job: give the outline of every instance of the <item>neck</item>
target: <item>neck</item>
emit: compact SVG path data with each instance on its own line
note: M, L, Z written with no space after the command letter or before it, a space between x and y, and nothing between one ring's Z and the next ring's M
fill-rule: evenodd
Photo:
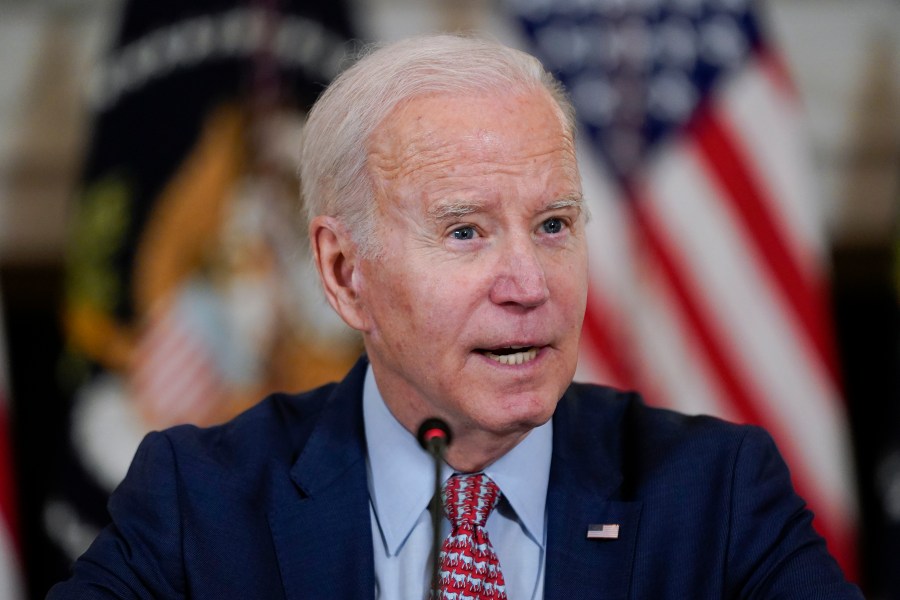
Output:
M482 471L515 447L527 435L528 431L517 432L500 438L485 432L470 432L454 430L454 437L453 442L447 450L445 457L446 462L456 471L464 473L469 473Z
M426 402L413 390L402 382L398 382L396 378L378 377L380 369L374 355L370 353L369 358L380 394L386 406L393 416L415 438L422 422L427 418L436 417L446 421L452 432L452 441L445 453L445 461L456 471L469 473L481 471L503 456L521 442L534 427L535 423L521 423L504 429L500 431L479 426L479 424L458 414Z

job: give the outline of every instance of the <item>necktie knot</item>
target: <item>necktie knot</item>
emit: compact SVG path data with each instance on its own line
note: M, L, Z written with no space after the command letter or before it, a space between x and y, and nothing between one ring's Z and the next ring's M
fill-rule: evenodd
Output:
M444 540L440 553L439 586L431 595L432 600L506 600L505 584L498 559L491 544L484 525L500 498L499 487L483 473L465 475L454 475L443 485L442 498L445 513L452 526L451 534Z
M444 484L442 495L444 511L454 530L461 528L467 529L484 526L488 517L500 499L500 492L498 487L492 480L482 473L476 474L454 475Z

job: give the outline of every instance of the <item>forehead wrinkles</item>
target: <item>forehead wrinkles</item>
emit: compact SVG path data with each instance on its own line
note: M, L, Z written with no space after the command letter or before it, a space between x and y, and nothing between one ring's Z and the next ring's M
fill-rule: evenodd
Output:
M462 156L462 148L457 144L438 143L433 139L437 134L404 137L392 131L379 136L371 143L367 162L371 173L387 181L405 179L416 172L425 169L433 169L439 172L449 172L458 167Z
M573 141L553 108L551 99L533 95L528 98L480 97L422 97L397 107L372 134L367 143L367 169L374 196L376 215L407 223L411 230L419 231L436 221L427 214L435 202L448 201L470 203L483 207L498 199L525 194L521 198L557 197L580 194L581 188Z
M416 180L433 181L461 176L498 175L522 175L532 167L549 170L560 169L564 176L577 178L577 172L574 143L563 131L548 136L545 129L541 135L526 135L535 132L527 131L514 137L484 130L464 136L448 136L445 130L423 131L407 136L395 131L379 135L369 144L368 169L377 181L376 185L394 182L425 183Z
M518 149L531 147L549 150L554 141L546 138L568 139L568 135L555 103L545 90L510 91L460 95L439 93L414 96L395 106L373 132L368 141L369 154L374 163L392 170L390 164L383 164L383 158L393 159L401 163L413 159L422 153L432 153L435 157L431 162L441 162L443 154L459 155L474 154L477 160L489 159L489 156L476 156L479 152L497 155L501 161L504 154L514 155Z

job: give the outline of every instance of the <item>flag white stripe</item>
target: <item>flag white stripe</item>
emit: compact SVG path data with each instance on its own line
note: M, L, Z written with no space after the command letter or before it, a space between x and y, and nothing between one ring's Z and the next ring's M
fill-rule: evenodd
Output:
M629 211L616 190L612 188L608 173L601 168L602 162L591 144L581 142L578 148L584 198L591 217L586 224L585 234L589 242L589 267L591 282L591 296L610 312L616 323L606 326L615 326L615 330L601 332L616 349L617 355L627 364L633 360L632 349L626 345L628 341L627 330L634 316L631 312L635 303L632 264L632 241L630 235L631 221ZM580 361L578 376L580 380L624 386L633 386L634 382L622 381L614 366L607 363L607 357L602 356L593 345L590 331L585 331L585 339L582 344L584 359Z
M818 276L822 270L820 261L824 255L824 231L821 206L816 205L817 199L822 197L815 190L811 175L813 171L808 149L803 144L802 120L796 105L760 65L741 72L723 91L719 105L737 132L740 140L747 151L745 155L771 191L768 196L774 203L771 207L784 221L794 256L799 258L804 269Z
M144 378L151 378L163 369L167 362L186 360L189 356L190 350L187 336L178 326L173 317L168 312L163 317L151 320L145 329L137 350L135 364L137 381L144 385Z
M644 270L644 293L640 295L639 317L635 322L641 345L641 380L650 381L656 401L668 407L690 414L707 414L716 415L726 419L737 420L738 416L731 404L726 401L725 392L717 383L718 379L708 363L703 358L695 337L675 306L675 300L659 273L650 264Z
M215 386L210 375L210 364L204 360L195 358L188 361L183 361L179 364L171 363L166 366L166 370L155 373L150 387L141 388L139 398L152 405L153 412L173 422L178 422L190 417L196 417L198 409L204 405L219 399L211 396Z
M617 386L620 385L610 367L602 356L596 351L594 346L590 343L589 336L583 332L579 350L579 357L574 380L580 382L586 382Z
M12 538L4 523L0 522L0 597L7 600L12 600L25 597L18 554L11 542Z
M591 144L581 143L578 147L580 168L584 198L591 216L586 226L585 233L589 242L589 265L592 279L603 284L599 288L607 305L622 307L625 313L633 300L633 273L630 229L631 221L628 208L617 191L613 189L608 174L599 169L602 162Z
M189 381L198 372L196 351L186 333L177 329L174 324L160 323L158 330L151 334L151 338L139 354L140 358L135 378L135 384L139 392L138 397L141 401L151 404L154 412L162 412L176 409L174 405L185 384L185 380Z
M215 364L204 346L197 341L191 332L188 323L182 323L174 310L166 310L162 316L150 322L137 354L138 358L133 382L137 399L150 413L173 423L185 420L196 420L207 413L211 404L219 400L218 379L215 374Z
M818 287L823 277L821 240L808 237L822 230L812 199L817 197L807 176L811 171L810 165L801 158L805 154L797 141L801 136L796 125L798 118L788 109L785 101L775 101L776 94L784 95L771 77L744 76L736 82L737 93L728 93L721 115L738 135L735 142L741 145L748 160L754 163L753 168L760 176L760 184L766 187L768 193L762 194L761 201L771 200L769 208L788 234L784 240L790 245L791 255L802 270L807 284ZM833 371L822 359L810 361L812 367L821 370L820 376L836 388ZM810 331L803 331L802 326L798 332L802 342L809 345L811 353L820 352ZM834 401L837 405L834 409L843 414L843 403L836 390L823 398L825 402ZM765 153L766 143L771 146L771 150ZM821 323L821 327L828 328L828 323ZM812 293L821 291L813 288Z
M665 159L655 166L647 198L675 245L691 266L697 296L705 304L701 312L712 321L714 328L727 343L723 346L739 369L742 383L760 403L759 407L786 433L779 441L783 448L790 448L791 460L801 462L809 469L817 487L838 505L849 511L851 504L844 469L834 468L844 462L846 446L842 418L833 399L837 392L821 377L822 371L810 364L815 359L798 340L796 322L785 316L785 309L768 276L760 270L739 221L709 182L695 155L686 149L667 154Z
M7 525L7 520L13 507L2 506L0 510L3 514L0 517L0 597L12 600L25 597L22 580L22 572L19 555L12 534ZM0 295L0 410L8 416L8 393L6 337L3 319L3 306L2 295ZM11 448L5 447L0 449L0 460L12 463ZM15 486L15 481L0 481L0 486ZM2 418L0 423L9 424L8 418ZM10 439L7 431L5 438Z

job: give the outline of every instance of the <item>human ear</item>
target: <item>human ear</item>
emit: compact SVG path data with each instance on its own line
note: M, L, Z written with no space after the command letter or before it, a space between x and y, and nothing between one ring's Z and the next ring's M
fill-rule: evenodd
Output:
M346 226L337 218L321 215L311 219L309 232L315 263L327 300L340 317L352 328L364 332L368 327L368 321L359 293L359 259L356 245Z

